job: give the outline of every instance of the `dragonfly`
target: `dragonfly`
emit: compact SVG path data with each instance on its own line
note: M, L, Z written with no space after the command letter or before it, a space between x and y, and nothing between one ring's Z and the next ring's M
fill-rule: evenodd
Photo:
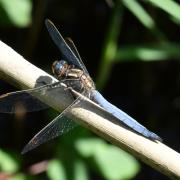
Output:
M52 67L53 74L56 76L59 81L57 82L41 86L36 88L13 92L5 94L0 96L0 112L10 113L14 113L16 108L16 103L20 102L24 105L27 112L37 111L48 107L35 97L38 95L43 95L47 92L53 93L63 89L64 90L68 90L69 94L73 97L74 101L66 108L46 126L34 136L24 148L22 151L23 154L52 139L63 134L68 132L72 129L77 125L72 119L68 118L68 114L71 109L77 106L79 106L82 101L82 97L85 97L94 102L108 113L114 117L121 123L129 128L135 132L151 140L156 141L162 141L162 139L156 134L152 132L138 122L120 109L109 102L96 90L95 84L89 74L81 58L73 41L69 38L64 39L58 30L52 22L46 18L45 23L50 36L60 51L63 58L57 61L53 62ZM77 92L75 97L73 92ZM78 96L79 92L82 96Z

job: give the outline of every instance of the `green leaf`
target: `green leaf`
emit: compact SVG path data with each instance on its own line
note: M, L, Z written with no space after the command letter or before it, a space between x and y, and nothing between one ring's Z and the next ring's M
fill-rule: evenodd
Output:
M64 180L68 179L66 177L65 170L62 163L58 160L56 159L52 160L51 160L48 165L47 174L50 180Z
M140 45L128 46L119 48L119 49L117 52L115 60L118 61L125 61L129 60L130 61L137 60L148 61L167 60L171 58L175 59L179 59L180 57L180 53L179 48L180 50L180 44L170 43L166 43L162 44L158 44Z
M88 158L92 157L101 173L106 179L126 179L131 178L135 176L139 170L139 165L137 161L130 155L122 150L112 145L110 145L106 143L100 139L93 138L89 139L85 138L87 139L82 139L80 140L76 143L76 147L79 153L84 157Z
M18 174L17 174L11 177L9 180L27 180L28 177L24 174L20 173Z
M86 166L84 162L80 160L76 160L75 162L74 160L74 180L88 180L89 179L88 176L87 170Z
M136 17L137 17L142 24L149 29L153 29L156 25L155 26L155 22L144 8L142 7L140 3L135 0L122 0L122 2L135 16Z
M101 88L102 88L106 81L109 76L110 70L111 72L112 62L116 54L117 47L117 43L118 37L120 30L121 26L121 22L123 13L123 7L121 1L117 0L115 6L113 9L112 13L112 17L110 20L109 26L107 32L105 36L106 38L102 48L103 52L102 51L101 59L96 82L98 89Z
M89 139L85 138L87 139L81 138L83 139L80 139L75 142L75 146L77 150L83 157L88 158L92 156L96 153L96 151L101 143L103 144L105 143L97 138L87 138Z
M10 21L15 25L19 27L25 27L30 24L31 20L32 3L31 0L0 0L0 6L6 13Z
M134 0L122 0L122 2L131 13L134 14L134 15L142 24L144 26L148 29L155 35L156 35L157 38L163 41L165 40L165 36L163 34L158 28L155 21L153 19L143 7L138 1Z
M1 149L0 152L0 170L8 173L14 173L18 171L20 164L18 160L17 161L17 157L15 157L15 155L10 154L12 153L6 152Z
M150 0L146 1L149 2L153 5L163 10L167 13L173 17L180 23L180 5L174 1L172 0Z
M111 147L107 147L101 148L101 151L96 151L98 152L96 155L96 161L100 169L102 174L108 179L127 179L131 178L135 176L139 170L139 167L137 161L131 156L124 151L114 146L109 146ZM111 168L108 167L111 165Z

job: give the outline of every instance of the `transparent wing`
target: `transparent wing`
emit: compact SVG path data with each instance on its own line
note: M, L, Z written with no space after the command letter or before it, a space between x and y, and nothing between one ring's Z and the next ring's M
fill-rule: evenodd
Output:
M24 148L22 151L22 155L23 154L35 148L41 144L45 143L45 142L55 138L56 137L68 132L72 129L78 125L72 120L66 116L70 109L71 108L79 103L79 98L78 98L69 106L58 116L46 126L37 134L36 134Z
M48 92L49 93L55 93L55 91L59 91L63 89L64 91L64 87L61 87L60 83L59 82L57 83L56 81L56 83L45 85L37 88L19 91L17 91L5 94L0 96L0 112L3 113L14 113L16 110L16 106L20 104L24 109L28 112L36 111L48 108L49 107L35 97L38 96L44 95Z
M65 40L68 45L74 53L79 60L80 62L83 66L85 73L89 75L88 71L87 71L86 67L83 62L79 53L72 39L70 38L65 38Z
M50 20L46 19L45 22L45 24L50 35L52 39L57 46L60 50L64 57L68 59L65 59L71 64L73 64L82 70L86 72L87 72L86 68L85 68L84 64L82 64L80 60L79 60L71 49L65 41L61 34L60 33L55 26Z

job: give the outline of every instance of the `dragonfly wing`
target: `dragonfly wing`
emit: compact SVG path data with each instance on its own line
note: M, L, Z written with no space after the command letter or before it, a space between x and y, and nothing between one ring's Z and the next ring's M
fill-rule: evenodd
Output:
M47 91L49 93L57 93L65 87L61 86L59 82L57 83L58 82L46 85L32 89L17 91L5 94L0 96L0 112L3 113L13 113L15 112L18 105L21 105L25 111L30 112L36 111L48 108L48 106L46 105L38 99L35 97L46 95Z
M58 30L55 26L50 20L46 19L45 22L45 24L50 35L52 39L57 46L60 50L62 54L67 60L70 64L73 64L79 68L84 71L86 71L86 68L83 67L85 67L76 56L74 53L65 41L64 39Z
M85 72L85 73L89 75L88 71L87 71L86 67L83 62L79 53L72 39L70 38L65 38L65 40L68 45L74 53L79 60L82 65L83 65L83 69Z
M24 148L22 151L22 155L23 154L35 148L41 144L42 144L63 134L68 132L72 129L78 125L72 120L66 116L70 109L71 108L73 108L73 106L77 105L79 101L79 98L78 98L69 106L58 116L46 126L37 134L36 134Z

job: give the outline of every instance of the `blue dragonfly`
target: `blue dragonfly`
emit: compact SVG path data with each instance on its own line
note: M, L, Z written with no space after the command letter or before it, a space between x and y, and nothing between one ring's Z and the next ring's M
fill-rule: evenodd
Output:
M33 149L41 144L58 136L68 132L76 126L76 123L67 116L70 109L80 104L82 100L82 97L85 97L96 103L108 113L114 117L122 124L126 126L132 130L154 141L163 141L160 137L154 133L150 131L127 114L109 102L96 90L95 85L88 72L73 42L70 38L64 39L55 26L48 18L45 22L48 31L52 39L62 53L63 59L53 63L52 68L53 74L57 77L59 81L51 84L49 84L32 89L25 90L8 93L4 95L0 96L0 112L9 113L14 113L16 109L17 102L21 102L25 108L27 112L37 111L42 109L47 108L47 106L34 97L38 95L43 95L47 92L53 93L62 90L68 90L69 93L74 99L73 103L70 105L56 117L46 126L30 140L28 144L24 148L22 152L23 154ZM76 92L81 94L81 96L75 96L73 92ZM64 86L61 85L64 84Z

